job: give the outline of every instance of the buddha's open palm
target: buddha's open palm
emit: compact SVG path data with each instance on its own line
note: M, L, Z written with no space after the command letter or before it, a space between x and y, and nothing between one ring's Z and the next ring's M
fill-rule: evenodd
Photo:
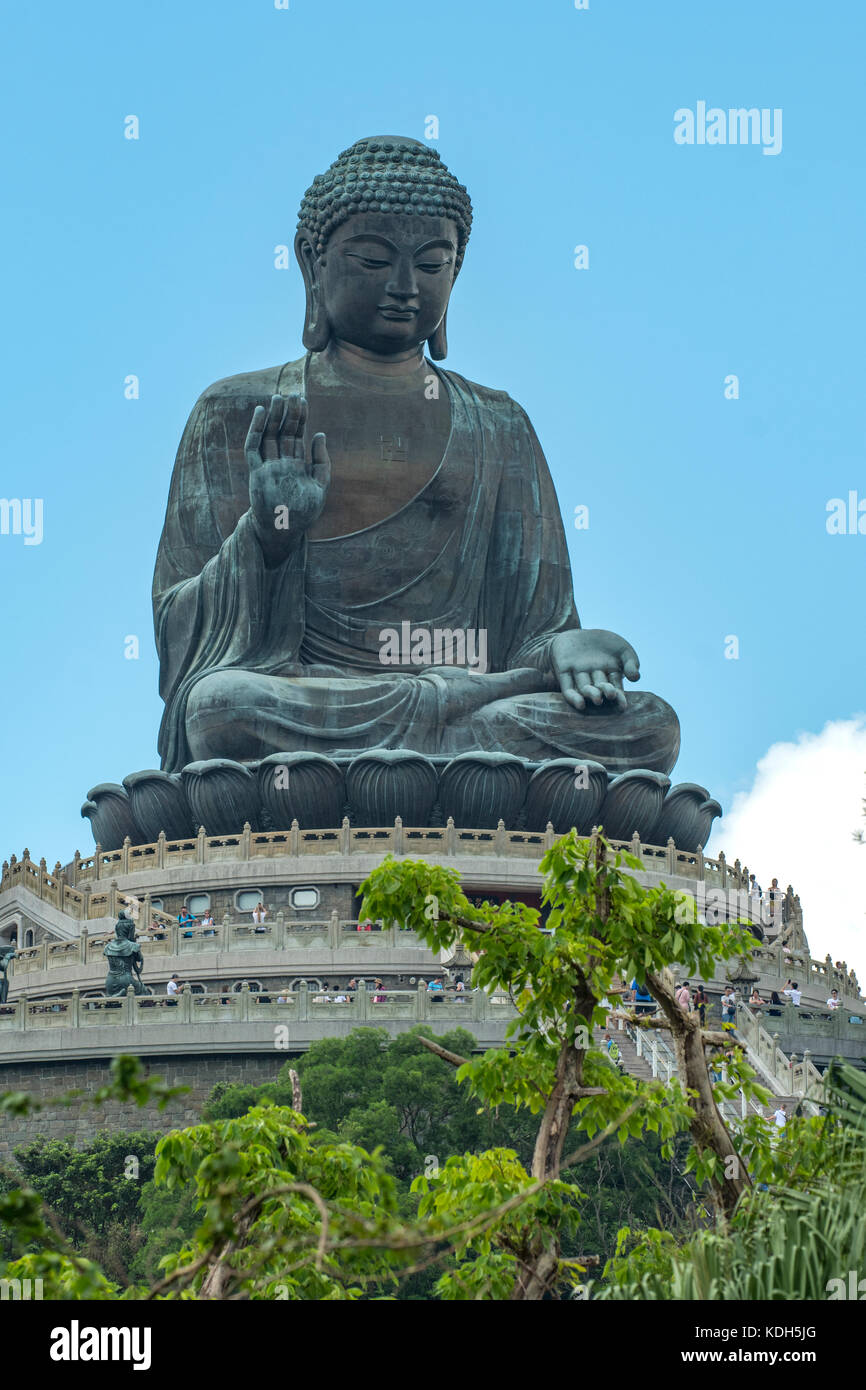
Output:
M608 701L625 710L626 700L623 691L623 677L635 682L639 677L639 663L634 648L617 634L603 629L580 629L567 631L554 637L551 648L551 661L563 695L577 710L584 710L588 702L598 707Z
M249 497L258 535L268 555L273 558L285 553L315 521L323 510L330 481L330 464L324 434L318 433L312 438L310 462L305 457L304 432L307 410L305 398L298 395L273 395L268 408L260 405L255 408L245 444L245 455L249 471Z

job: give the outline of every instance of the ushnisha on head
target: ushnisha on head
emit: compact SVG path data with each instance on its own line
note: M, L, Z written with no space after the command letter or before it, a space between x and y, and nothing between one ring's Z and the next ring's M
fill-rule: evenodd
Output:
M301 204L294 249L304 277L307 297L303 342L310 351L323 351L333 339L385 357L411 352L427 341L434 360L446 357L445 316L451 289L461 266L473 219L470 198L432 148L407 137L385 136L361 140L343 152L325 173L315 178Z

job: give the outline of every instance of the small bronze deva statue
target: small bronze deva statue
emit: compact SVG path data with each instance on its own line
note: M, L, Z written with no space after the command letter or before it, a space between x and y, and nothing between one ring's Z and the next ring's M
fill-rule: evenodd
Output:
M141 980L143 958L135 939L135 924L121 909L115 928L115 939L106 943L103 954L108 958L108 970L104 990L106 996L125 995L131 985L136 995L150 993Z
M0 945L0 1005L7 1002L9 985L8 974L8 968L16 953L16 946L14 942Z

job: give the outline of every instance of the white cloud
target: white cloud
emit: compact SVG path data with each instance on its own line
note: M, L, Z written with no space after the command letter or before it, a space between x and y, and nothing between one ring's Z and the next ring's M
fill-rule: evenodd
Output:
M709 853L715 856L722 848L730 861L737 857L755 873L764 890L775 875L783 889L790 883L800 897L808 941L814 958L843 959L856 970L862 991L866 990L866 845L855 844L851 832L865 827L862 802L866 794L866 714L828 723L819 734L802 733L795 742L774 744L759 761L751 790L736 794L732 807L717 827Z

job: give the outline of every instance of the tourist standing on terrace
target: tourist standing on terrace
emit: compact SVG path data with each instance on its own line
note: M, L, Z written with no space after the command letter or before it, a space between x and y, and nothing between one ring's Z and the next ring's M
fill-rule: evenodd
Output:
M706 1027L706 1009L709 1001L703 985L699 985L695 991L693 1004L695 1009L699 1015L699 1020L701 1028Z

